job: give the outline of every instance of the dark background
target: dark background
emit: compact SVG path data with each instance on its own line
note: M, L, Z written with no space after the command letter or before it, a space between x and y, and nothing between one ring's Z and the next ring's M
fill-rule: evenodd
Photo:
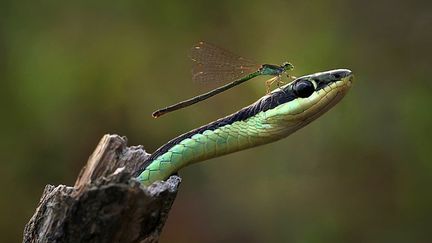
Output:
M128 137L130 145L142 144L150 152L179 134L233 112L253 102L265 93L264 79L252 81L205 102L155 120L150 115L153 110L217 87L191 82L188 50L197 41L206 40L245 56L262 62L279 64L287 59L296 65L293 75L301 75L338 68L350 68L357 77L351 91L333 110L302 130L279 142L200 163L182 170L183 183L162 236L163 242L432 242L432 209L431 94L432 88L430 74L432 9L431 2L377 0L373 1L340 0L318 1L230 1L19 1L0 2L0 51L1 159L0 242L17 242L21 240L23 228L33 213L46 183L72 185L79 171L103 134L116 133Z

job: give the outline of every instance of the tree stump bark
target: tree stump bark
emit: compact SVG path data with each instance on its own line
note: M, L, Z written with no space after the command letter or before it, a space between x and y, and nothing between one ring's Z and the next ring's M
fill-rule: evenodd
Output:
M73 187L63 185L55 186L50 185L46 186L35 213L25 227L23 242L158 242L159 236L166 220L170 209L175 199L181 178L177 176L171 176L166 182L158 182L148 187L144 187L132 176L149 155L144 150L141 146L126 147L126 138L115 135L105 135L89 159L86 166L82 169Z

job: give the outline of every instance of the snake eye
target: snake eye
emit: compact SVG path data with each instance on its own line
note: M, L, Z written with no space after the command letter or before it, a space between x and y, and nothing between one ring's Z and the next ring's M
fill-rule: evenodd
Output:
M294 92L298 97L305 98L310 96L315 90L313 83L307 80L300 80L294 84L293 87Z

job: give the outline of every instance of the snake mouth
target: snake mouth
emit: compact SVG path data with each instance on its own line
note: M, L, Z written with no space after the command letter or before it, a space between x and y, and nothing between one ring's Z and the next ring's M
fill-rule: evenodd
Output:
M342 81L345 81L343 82L347 83L347 85L351 85L354 81L354 74L350 73L350 74L343 78Z
M347 75L340 80L335 82L328 85L330 89L331 90L328 90L324 89L325 93L323 97L325 99L327 99L326 103L318 113L322 114L323 113L327 111L336 104L343 98L350 88L354 80L354 76L351 71L347 70L350 72Z

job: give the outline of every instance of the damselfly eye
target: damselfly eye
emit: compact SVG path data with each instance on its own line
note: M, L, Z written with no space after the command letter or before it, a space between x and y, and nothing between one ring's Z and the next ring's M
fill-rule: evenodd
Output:
M294 93L299 97L304 98L309 97L315 90L313 83L307 80L298 80L293 86Z

